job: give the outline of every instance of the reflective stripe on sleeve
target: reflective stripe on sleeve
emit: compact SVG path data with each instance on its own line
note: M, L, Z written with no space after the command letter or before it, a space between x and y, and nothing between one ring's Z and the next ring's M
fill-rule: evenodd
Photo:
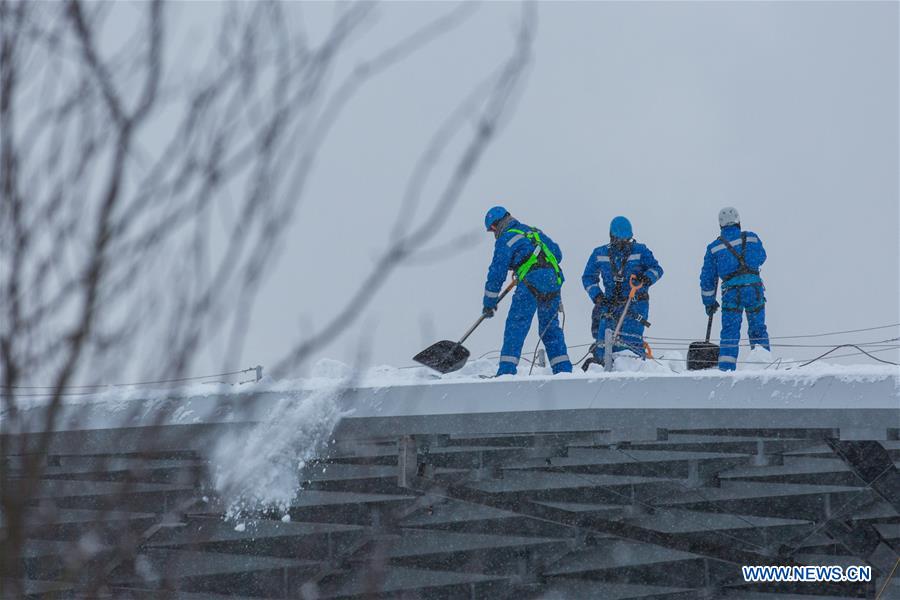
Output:
M711 296L715 296L716 292L715 290L711 290L707 291L708 290L702 290L702 296L708 297Z
M493 292L489 290L485 289L484 296L490 298L497 298L500 296L499 292Z
M640 260L641 258L641 254L637 253L639 254L632 254L628 257L627 261Z
M593 289L597 289L599 292L599 285L595 283L585 287L585 290L589 292Z
M596 257L596 262L608 262L610 261L609 256L605 256L601 255Z
M553 358L549 360L549 365L552 367L562 362L570 361L569 356L565 354Z
M654 278L658 279L660 275L659 274L657 270L653 268L647 270L647 272L653 274Z
M514 245L517 242L522 239L524 239L524 236L520 234L517 234L507 242L507 246L510 247Z

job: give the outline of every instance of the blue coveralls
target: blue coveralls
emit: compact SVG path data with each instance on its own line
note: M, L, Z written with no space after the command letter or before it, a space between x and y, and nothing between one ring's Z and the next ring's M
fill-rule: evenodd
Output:
M743 259L744 265L726 246L719 237L707 246L700 278L700 285L703 304L707 306L715 303L717 279L722 278L722 325L718 369L725 371L735 370L738 355L742 312L747 313L749 339L751 346L761 345L768 350L770 349L768 333L765 323L765 305L764 286L758 269L766 261L766 253L758 235L752 232L743 232L737 225L722 227L722 237L730 242L733 249Z
M568 356L563 332L560 326L557 314L560 307L562 272L558 283L556 271L543 260L533 266L516 288L506 322L503 342L497 375L516 374L521 351L535 313L537 311L539 330L553 373L572 372L572 365ZM522 234L509 231L513 229L528 232L533 229L513 219L511 219L496 240L493 256L488 272L483 302L485 308L495 308L509 269L515 271L534 253L535 244ZM538 234L559 263L562 259L562 254L558 245L542 231Z
M614 330L624 308L630 288L629 279L632 274L637 276L646 275L653 285L663 276L663 270L647 246L633 240L624 246L616 246L609 244L595 248L587 262L582 278L584 288L595 305L592 317L592 335L598 343L594 352L595 359L602 361L605 353L604 342L606 328ZM643 334L649 311L649 296L647 288L639 290L632 301L618 337L622 343L614 346L615 351L629 349L641 357L645 355ZM606 313L602 307L596 304L598 297L614 301L615 305L611 313ZM601 279L603 288L599 287Z

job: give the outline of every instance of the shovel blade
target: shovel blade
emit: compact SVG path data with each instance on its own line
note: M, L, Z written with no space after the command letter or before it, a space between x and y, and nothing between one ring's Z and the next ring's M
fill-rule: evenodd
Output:
M718 366L719 350L719 346L715 344L707 342L698 342L700 341L689 344L687 360L687 370L700 370L713 368Z
M443 374L455 371L460 369L464 366L471 353L463 346L457 342L446 340L442 340L432 345L413 357L413 360Z

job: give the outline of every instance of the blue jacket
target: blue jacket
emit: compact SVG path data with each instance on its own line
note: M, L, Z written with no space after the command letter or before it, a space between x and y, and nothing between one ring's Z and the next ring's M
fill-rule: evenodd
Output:
M748 285L761 284L763 279L757 274L736 274L740 266L739 261L718 238L707 246L700 277L701 297L704 305L709 305L715 302L717 280L723 278L723 290L740 285ZM739 254L743 253L746 265L750 268L758 271L760 267L766 260L766 253L758 235L746 230L746 248L742 247L741 229L735 225L730 225L722 229L722 236L730 242L735 251Z
M629 252L627 256L619 249L608 244L595 248L587 262L582 278L582 282L585 289L592 301L596 301L599 296L614 300L613 296L616 284L613 271L613 261L617 270L621 268L623 259L625 260L624 279L621 284L619 294L619 299L625 299L630 289L629 280L632 273L638 276L645 275L650 279L651 285L656 283L663 275L663 270L647 246L636 241L626 248ZM601 278L603 289L599 286ZM646 291L642 289L641 294Z
M492 261L488 270L483 303L485 307L492 308L496 306L501 289L506 279L508 270L515 270L530 257L535 248L534 244L523 235L509 231L515 229L528 232L531 228L513 219L496 239ZM561 286L557 281L556 273L553 268L535 266L526 275L525 279L540 292L551 292L559 290ZM562 253L558 245L544 232L540 231L540 236L559 264L562 260Z

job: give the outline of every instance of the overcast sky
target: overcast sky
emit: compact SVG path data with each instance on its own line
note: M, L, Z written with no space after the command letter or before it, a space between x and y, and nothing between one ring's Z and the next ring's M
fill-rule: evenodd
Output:
M784 336L900 322L898 210L898 3L784 2L540 3L533 65L513 115L435 241L481 229L477 242L454 250L443 262L402 267L374 297L355 326L318 355L353 362L361 342L369 343L372 364L408 365L413 354L437 339L457 338L478 315L493 238L482 229L483 215L492 204L504 204L519 220L548 232L563 249L565 332L569 345L589 342L590 304L579 279L591 249L608 241L609 219L621 213L632 220L636 238L650 247L666 272L652 291L648 336L702 338L706 320L697 283L705 247L718 234L717 211L728 204L739 208L744 227L759 234L770 257L763 268L770 335ZM333 314L367 272L386 241L414 163L437 128L466 94L509 54L521 6L511 3L483 4L465 24L372 82L353 102L323 150L290 239L257 301L244 353L233 365L271 364L306 331ZM349 66L454 7L444 3L399 3L382 6L375 27L355 45ZM507 304L466 343L475 355L500 347ZM303 5L304 17L314 30L328 5ZM873 340L896 335L896 330L846 336L842 340ZM222 364L214 344L200 364ZM809 357L813 351L790 350L776 354ZM436 195L441 180L426 188ZM534 348L534 330L525 349Z

